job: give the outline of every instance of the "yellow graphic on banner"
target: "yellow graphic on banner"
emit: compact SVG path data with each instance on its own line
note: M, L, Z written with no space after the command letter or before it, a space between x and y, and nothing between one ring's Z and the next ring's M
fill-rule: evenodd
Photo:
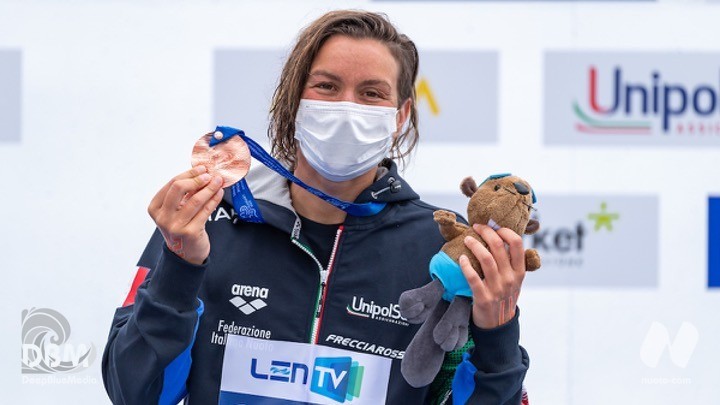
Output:
M418 102L423 99L427 101L431 114L435 116L439 115L440 109L433 92L431 88L427 79L422 76L416 85L416 94Z
M609 231L613 231L613 221L619 219L619 214L607 212L607 203L602 201L601 205L601 209L599 213L591 213L588 215L588 219L596 222L595 223L594 230L599 231L601 227L605 227Z

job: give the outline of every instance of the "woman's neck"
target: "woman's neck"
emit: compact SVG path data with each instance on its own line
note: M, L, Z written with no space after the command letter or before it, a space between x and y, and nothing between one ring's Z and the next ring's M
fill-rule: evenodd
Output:
M303 159L299 159L294 175L309 185L343 201L353 202L360 193L373 183L377 170L372 170L354 179L342 182L334 182L327 180L310 167ZM299 215L318 223L325 224L334 224L343 223L347 214L339 209L294 183L290 184L290 190L293 207Z

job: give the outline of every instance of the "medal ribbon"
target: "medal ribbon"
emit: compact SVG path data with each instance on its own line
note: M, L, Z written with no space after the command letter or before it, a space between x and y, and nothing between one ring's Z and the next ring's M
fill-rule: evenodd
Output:
M295 176L253 140L245 135L244 131L235 128L224 126L217 126L215 130L221 132L223 136L220 140L212 136L208 145L212 147L237 135L247 144L252 157L280 175L327 202L353 216L371 216L377 214L385 207L387 203L379 202L355 203L340 200L306 184ZM257 204L244 178L232 186L231 190L232 194L233 205L238 216L246 222L264 222Z

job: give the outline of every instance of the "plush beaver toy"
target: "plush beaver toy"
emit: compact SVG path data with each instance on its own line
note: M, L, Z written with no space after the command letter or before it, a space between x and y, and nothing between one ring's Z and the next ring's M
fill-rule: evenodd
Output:
M484 278L480 264L464 243L464 238L469 235L487 245L472 228L473 223L486 224L497 230L502 227L508 228L520 235L536 233L539 228L539 222L529 217L535 201L535 195L528 183L519 177L508 174L492 175L478 187L470 176L461 182L461 191L470 198L468 206L468 219L471 226L456 222L456 214L442 210L434 211L434 220L438 223L441 234L447 242L430 262L430 271L433 281L422 287L404 292L400 297L399 303L402 316L412 323L424 323L407 348L401 364L401 372L412 387L422 387L433 381L442 364L445 352L463 347L468 338L468 325L471 315L472 293L459 265L459 257L464 253L469 259L474 269ZM529 249L525 251L526 271L532 271L540 268L540 258L536 250Z

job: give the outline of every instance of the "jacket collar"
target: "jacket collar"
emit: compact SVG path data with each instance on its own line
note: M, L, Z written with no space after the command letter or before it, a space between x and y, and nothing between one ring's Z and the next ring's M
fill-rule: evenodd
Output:
M367 188L356 198L355 202L360 203L373 201L390 203L416 199L420 198L398 173L397 163L387 158L381 162L378 172L378 176L375 182Z

